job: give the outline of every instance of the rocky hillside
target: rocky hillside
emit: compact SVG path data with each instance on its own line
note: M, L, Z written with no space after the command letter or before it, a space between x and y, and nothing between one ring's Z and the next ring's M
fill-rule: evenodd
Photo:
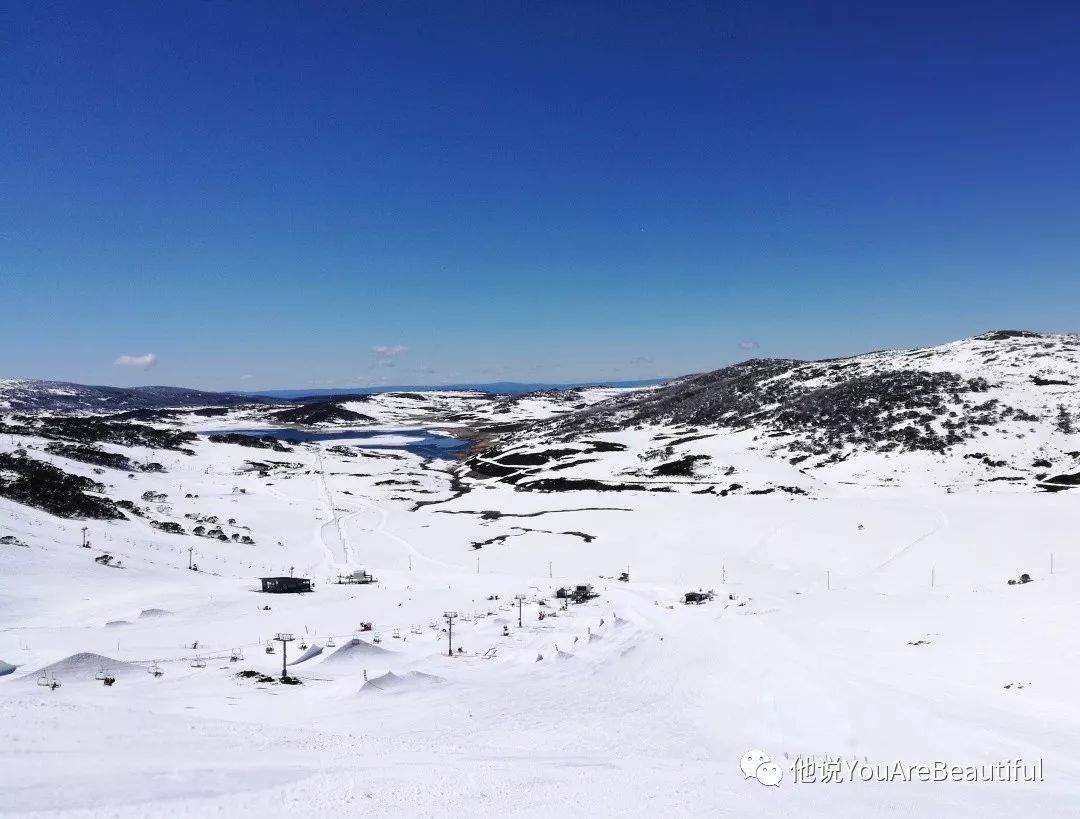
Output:
M533 427L526 434L500 440L473 465L494 475L505 465L504 479L530 450L537 475L531 476L514 469L513 479L521 488L557 467L565 479L576 470L568 460L588 454L598 436L624 442L644 463L659 462L652 469L626 468L608 478L680 476L684 478L716 479L719 436L725 444L723 476L728 476L735 453L754 453L798 469L785 479L808 490L829 472L839 477L886 481L921 479L948 484L969 480L1067 484L1080 465L1080 335L1041 335L1024 331L997 331L932 348L876 352L849 358L818 361L752 360L708 373L684 377L655 388L631 391ZM561 451L566 454L537 462L535 451Z

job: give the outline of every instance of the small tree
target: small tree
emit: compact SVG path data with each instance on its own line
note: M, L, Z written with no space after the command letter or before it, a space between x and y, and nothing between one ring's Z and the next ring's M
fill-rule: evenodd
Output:
M1066 409L1064 405L1059 405L1056 425L1059 431L1065 434L1071 434L1075 432L1072 422L1072 418Z

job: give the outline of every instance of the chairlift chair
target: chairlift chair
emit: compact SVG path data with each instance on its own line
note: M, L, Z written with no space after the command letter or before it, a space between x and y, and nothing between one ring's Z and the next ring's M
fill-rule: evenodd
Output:
M48 687L49 685L49 680L48 675L42 674L37 680L37 686Z
M164 671L160 667L157 662L153 662L148 669L148 673L152 675L155 678L159 678L164 675Z
M103 681L107 675L105 670L103 666L99 666L99 670L95 675L95 680L99 681Z
M395 639L400 639L400 632L398 629L394 629L392 636Z
M301 639L301 640L299 644L299 649L302 650L306 650L308 647L307 643L305 639Z
M116 679L111 673L107 673L103 680L105 686L110 687L115 683Z
M194 659L192 659L190 664L192 668L202 668L206 667L206 662L202 658L197 655Z
M332 648L336 647L336 643L332 637L330 637L327 641L326 645L328 646L326 647Z
M373 642L377 644L382 642L381 641L381 633L379 632L375 632L373 636Z
M275 652L274 646L273 646L271 641L268 641L265 648L265 654L274 654Z
M244 659L242 649L233 649L230 655L230 662L237 662Z

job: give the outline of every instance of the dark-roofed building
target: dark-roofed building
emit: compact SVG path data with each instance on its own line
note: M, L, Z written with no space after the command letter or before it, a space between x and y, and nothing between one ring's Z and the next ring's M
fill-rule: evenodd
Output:
M302 593L312 591L312 585L311 580L307 578L293 577L284 576L286 577L266 577L260 578L263 592L272 593Z

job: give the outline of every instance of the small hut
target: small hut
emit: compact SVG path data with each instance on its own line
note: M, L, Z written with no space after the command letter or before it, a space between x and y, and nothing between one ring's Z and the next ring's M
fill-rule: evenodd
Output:
M312 591L312 584L310 578L290 577L287 576L283 577L261 577L262 592L269 593L303 593Z
M357 570L348 575L338 575L336 583L341 584L371 584L377 582L375 578L368 572L364 570Z

